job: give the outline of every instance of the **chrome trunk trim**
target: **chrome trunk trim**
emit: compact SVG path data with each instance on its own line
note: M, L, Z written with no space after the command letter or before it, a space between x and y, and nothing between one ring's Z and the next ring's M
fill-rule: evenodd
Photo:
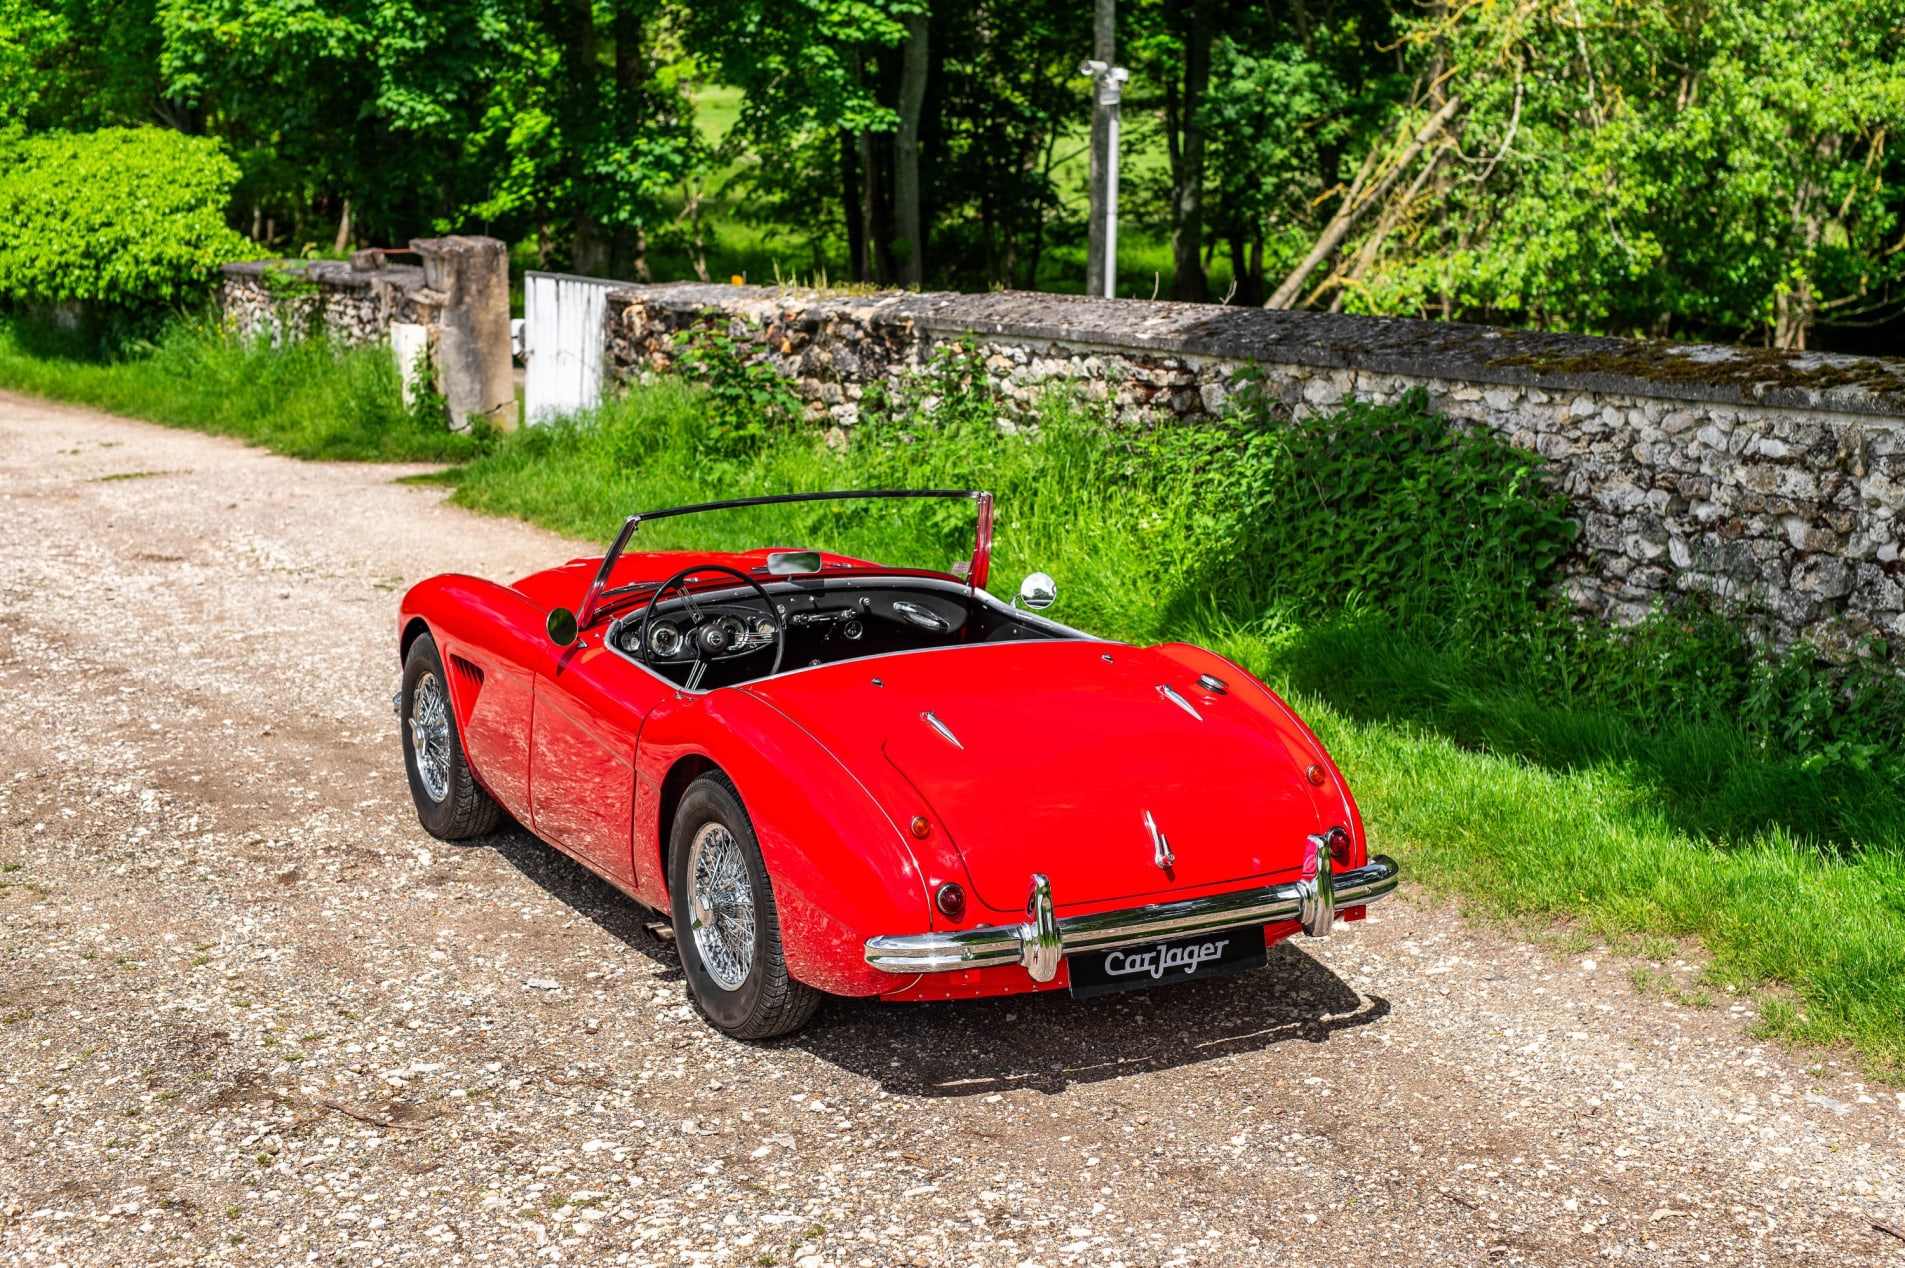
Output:
M1377 855L1361 868L1335 871L1326 842L1320 849L1313 846L1306 877L1290 882L1178 901L1062 918L1053 915L1050 883L1042 876L1034 876L1027 923L923 934L876 936L865 941L864 957L872 967L894 974L921 974L1017 963L1025 965L1037 981L1052 981L1059 957L1244 926L1298 919L1313 937L1327 934L1338 910L1379 900L1393 892L1399 882L1399 866L1387 856ZM1048 962L1052 972L1037 976Z

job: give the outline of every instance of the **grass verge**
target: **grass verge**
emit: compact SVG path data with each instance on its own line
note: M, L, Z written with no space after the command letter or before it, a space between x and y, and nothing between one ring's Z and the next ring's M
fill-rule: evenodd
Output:
M146 339L108 340L27 320L0 318L0 388L81 404L170 425L237 438L292 456L311 459L452 462L476 457L487 445L485 437L448 433L428 406L414 410L404 407L394 361L385 347L348 348L319 339L276 348L230 339L209 319L174 319Z

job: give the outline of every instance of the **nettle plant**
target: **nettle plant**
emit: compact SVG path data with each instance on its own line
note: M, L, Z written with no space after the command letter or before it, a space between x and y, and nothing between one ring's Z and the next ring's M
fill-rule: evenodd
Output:
M789 382L745 342L713 327L696 326L675 337L676 372L705 387L707 425L700 445L707 456L719 459L745 459L758 453L778 437L790 433L802 418L802 404Z
M1431 412L1426 394L1413 390L1392 406L1350 400L1339 412L1293 421L1283 418L1255 375L1246 371L1227 425L1170 440L1166 462L1194 462L1200 469L1214 554L1237 579L1236 602L1253 609L1271 606L1313 617L1354 607L1438 617L1526 608L1540 601L1579 530L1567 514L1564 497L1546 481L1539 458Z

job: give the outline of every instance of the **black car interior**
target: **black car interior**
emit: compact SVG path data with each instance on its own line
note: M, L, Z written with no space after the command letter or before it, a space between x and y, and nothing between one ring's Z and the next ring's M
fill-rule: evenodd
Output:
M671 682L690 690L708 690L758 679L774 673L778 650L778 672L891 653L980 643L1080 637L1067 627L988 598L958 582L931 577L871 576L745 577L711 566L678 574L683 583L644 588L635 604L622 610L610 628L609 644Z

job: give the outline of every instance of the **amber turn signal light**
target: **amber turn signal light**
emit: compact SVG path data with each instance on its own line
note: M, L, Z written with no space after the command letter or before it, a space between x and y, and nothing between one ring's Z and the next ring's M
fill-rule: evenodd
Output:
M1321 764L1311 764L1306 771L1306 777L1312 785L1321 786L1326 782L1327 776L1325 769Z
M930 823L924 816L914 816L911 821L909 827L913 836L922 839L926 838L930 832Z
M954 921L962 919L966 910L966 896L961 885L949 881L938 888L935 895L935 905L942 914Z

